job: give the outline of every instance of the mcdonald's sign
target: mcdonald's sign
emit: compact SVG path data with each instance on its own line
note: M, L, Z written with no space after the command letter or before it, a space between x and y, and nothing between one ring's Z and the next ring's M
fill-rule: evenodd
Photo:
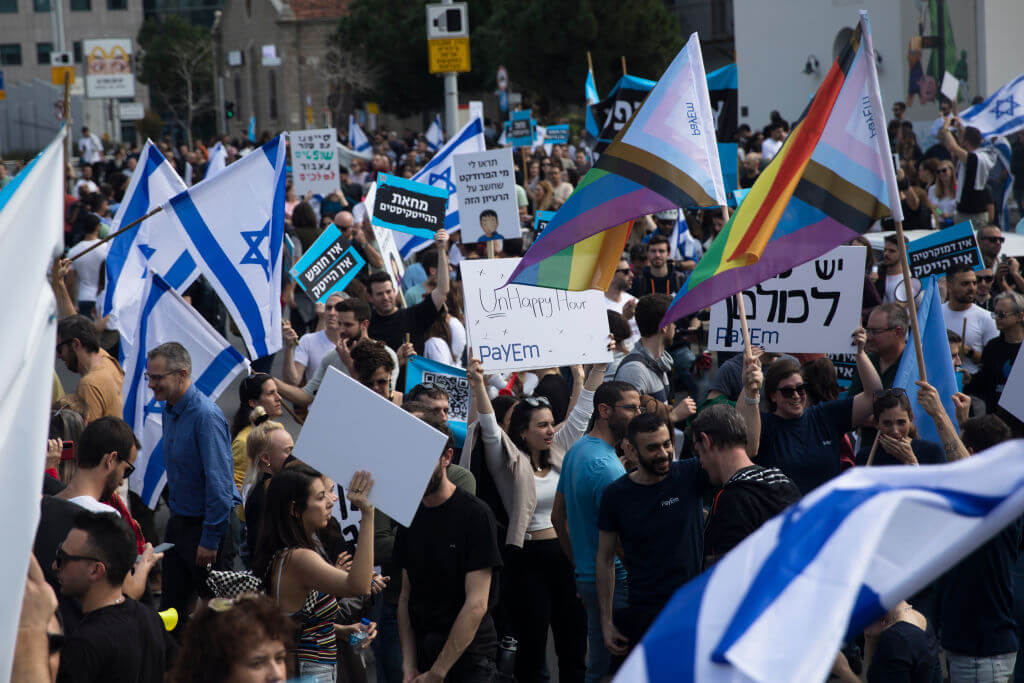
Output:
M122 39L100 39L83 41L83 51L86 62L86 94L88 98L119 98L135 96L135 85L132 60L133 45L131 37Z

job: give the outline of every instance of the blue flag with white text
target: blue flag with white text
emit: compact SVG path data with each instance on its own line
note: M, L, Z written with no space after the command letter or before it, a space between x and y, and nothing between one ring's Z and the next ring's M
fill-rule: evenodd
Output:
M224 303L254 359L272 354L281 348L281 307L282 259L284 228L285 162L285 136L280 135L233 164L213 178L205 180L170 200L163 210L173 215L185 245L206 279Z
M162 420L163 402L156 402L146 380L147 351L167 342L179 342L189 353L192 365L192 380L199 391L215 401L237 374L248 366L244 357L213 329L211 325L166 282L155 274L149 279L135 333L136 344L122 343L124 378L123 390L124 404L123 416L141 443L129 485L149 507L155 507L166 480L166 471L162 451Z
M454 434L457 447L462 447L466 437L470 395L469 386L465 369L444 364L419 355L411 355L407 360L405 394L418 384L428 383L442 389L449 395L449 415L448 424Z

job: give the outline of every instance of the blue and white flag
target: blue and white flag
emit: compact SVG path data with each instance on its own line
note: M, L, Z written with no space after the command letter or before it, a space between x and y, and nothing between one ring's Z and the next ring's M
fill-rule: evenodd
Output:
M856 467L822 486L761 527L708 570L678 590L618 672L615 682L686 683L735 683L753 681L825 681L845 634L858 632L935 579L1024 513L1024 440L1004 443L957 463L924 467Z
M349 120L348 145L351 149L357 152L365 152L371 150L371 142L356 121L354 116L350 114Z
M963 125L976 127L984 138L999 135L1008 135L1024 128L1024 73L1002 86L997 92L978 104L960 113L959 117Z
M444 144L444 139L443 128L440 116L438 113L425 133L425 138L430 151L435 152Z
M271 354L281 349L281 293L286 165L284 135L279 135L211 179L205 180L170 200L163 210L173 216L191 256L206 279L224 302L254 360Z
M120 331L122 338L132 341L139 307L149 271L159 273L179 292L183 292L198 276L198 270L181 241L169 213L161 211L113 239L105 264L106 286L100 303L102 313L109 316L108 325ZM111 228L114 232L156 209L187 188L170 163L153 143L147 140L123 199L114 217Z
M204 177L204 180L209 179L216 175L220 172L224 170L227 164L227 152L221 141L217 142L210 151L209 155L209 159Z
M955 409L952 397L958 390L937 281L933 276L922 295L918 311L918 325L920 330L927 381L937 390L949 419L958 431ZM907 344L901 358L892 386L902 388L910 401L919 438L937 443L942 442L934 422L917 400L917 382L920 378L914 345Z
M459 228L459 202L457 188L455 183L453 159L456 154L463 154L486 151L486 145L483 133L483 124L480 118L475 117L438 151L432 158L411 180L446 189L449 193L445 229L450 232ZM432 241L396 231L394 235L396 244L403 259L431 245Z
M703 244L690 233L683 209L677 209L677 220L670 241L672 248L671 259L678 261L688 261L699 262L703 254Z
M0 671L8 678L18 633L19 615L31 551L40 514L39 504L49 424L57 323L54 296L45 273L54 256L63 252L65 126L48 146L0 191L0 286L6 294L4 310L7 331L0 337L0 377L4 390L0 400L0 465L4 473L4 493L0 498L0 513L5 521L0 527L0 540L6 557L0 570L0 603L9 606L0 613Z
M247 135L249 142L256 143L256 123L255 116L251 115L249 122L248 128Z
M594 76L592 70L588 69L588 71L585 83L585 101L588 106L595 104L599 101L599 97Z
M462 447L466 437L470 400L469 385L465 369L444 364L419 355L413 355L408 357L405 390L406 394L418 384L429 383L447 392L449 400L449 414L448 425L452 430L456 443L456 447Z
M1010 205L1012 198L1012 191L1015 180L1011 165L1012 149L1006 137L999 136L990 141L997 157L1005 168L1006 176L1004 181L1000 214L997 222L1003 231L1010 232L1014 231L1010 216Z
M147 352L163 343L177 342L183 345L189 353L192 365L192 381L200 392L214 400L248 364L244 357L234 348L189 304L165 281L155 274L149 280L134 337L138 342L123 349L125 374L123 386L124 406L123 415L141 444L135 464L135 471L129 479L129 487L138 494L147 505L154 508L166 481L166 473L162 450L162 413L164 402L156 402L146 380Z

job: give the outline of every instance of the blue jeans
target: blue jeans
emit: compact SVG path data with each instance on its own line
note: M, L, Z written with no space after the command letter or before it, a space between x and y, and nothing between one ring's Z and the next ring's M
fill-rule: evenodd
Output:
M978 657L957 654L946 651L951 683L1005 683L1011 679L1017 654L1016 652L987 657Z
M587 628L588 646L587 667L585 679L586 683L597 683L608 674L611 662L611 654L604 645L596 583L589 583L577 581L576 586L585 608L587 616ZM613 609L620 609L626 607L628 602L628 591L626 582L622 580L616 580L613 598Z

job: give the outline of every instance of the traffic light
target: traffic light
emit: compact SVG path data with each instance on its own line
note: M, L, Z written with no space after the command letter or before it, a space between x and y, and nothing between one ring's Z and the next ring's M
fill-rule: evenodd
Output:
M230 119L235 117L235 103L231 101L225 101L225 108L226 118Z

